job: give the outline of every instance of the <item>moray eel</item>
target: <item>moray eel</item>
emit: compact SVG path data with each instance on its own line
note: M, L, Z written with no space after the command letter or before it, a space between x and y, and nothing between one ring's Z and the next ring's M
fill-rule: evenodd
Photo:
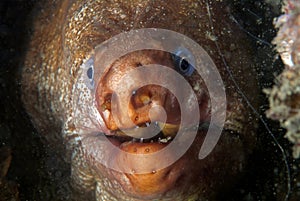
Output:
M109 200L217 200L238 181L247 163L247 157L255 147L257 120L239 92L243 91L255 109L258 105L257 94L258 90L252 50L246 36L231 19L229 7L222 1L190 0L181 1L177 0L156 1L140 0L88 1L52 0L43 2L33 23L34 31L29 44L22 73L22 99L25 107L39 133L45 138L47 145L61 155L70 166L72 191L84 195L82 199ZM143 28L156 28L173 31L189 37L201 46L217 67L225 86L226 96L226 119L221 137L211 153L203 159L199 159L198 155L206 133L212 112L210 106L211 100L208 89L200 75L193 71L190 63L183 59L176 47L173 52L151 49L134 51L122 56L109 65L100 68L110 55L103 49L100 57L96 50L99 44L119 34ZM197 135L184 155L173 163L161 169L154 169L150 172L139 173L134 171L150 164L159 164L164 161L160 159L147 159L148 155L163 149L169 145L176 134L182 113L175 95L165 88L155 85L147 85L136 90L129 84L120 84L119 79L133 70L148 64L158 64L177 71L189 83L197 97L199 111L195 110L188 113L191 118L200 111L199 125ZM149 117L150 106L154 103L164 109L167 117L159 135L145 141L137 136L126 136L122 130L133 131L137 127L147 127L151 121L160 124L162 115L158 112ZM141 161L134 158L123 158L117 154L109 153L107 148L96 143L98 139L106 136L115 147L125 152L142 156ZM86 76L88 83L94 90L92 102L84 102L85 90L78 91L78 83L82 75ZM118 88L132 95L128 104L122 99L117 99L115 105L111 105L111 95ZM132 172L120 171L110 168L95 158L105 153L110 156L109 163L122 168L132 168ZM148 75L137 75L131 78L136 83L142 82ZM96 122L96 127L91 129L85 121ZM101 79L94 79L95 71L102 72ZM165 160L173 157L173 153L166 153ZM113 106L117 107L115 116L111 115ZM163 76L158 73L156 80L164 80ZM178 47L183 53L188 48ZM179 84L176 88L179 94L181 89ZM189 136L188 130L184 136ZM97 115L94 119L92 113ZM187 51L187 56L191 53Z

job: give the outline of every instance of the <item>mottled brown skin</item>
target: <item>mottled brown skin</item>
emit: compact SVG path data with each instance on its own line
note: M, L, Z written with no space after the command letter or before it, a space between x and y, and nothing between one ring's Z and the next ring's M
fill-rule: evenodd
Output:
M34 33L28 49L22 76L22 97L26 108L39 132L44 136L52 148L62 154L71 152L73 157L68 154L65 155L66 161L70 163L72 168L72 184L76 190L84 194L95 195L96 200L186 200L217 199L220 193L230 188L239 177L246 163L247 157L255 145L256 119L239 93L231 80L222 60L223 55L239 86L248 96L252 104L257 108L257 91L256 80L251 55L251 48L247 42L247 38L230 19L228 8L222 2L216 1L209 3L210 15L207 9L207 4L205 0L177 1L172 0L162 1L146 1L142 0L124 1L57 1L53 0L44 3L34 25ZM100 152L105 150L92 144L95 136L87 135L81 140L86 144L90 145L87 150L80 146L81 142L76 140L77 134L72 118L74 95L72 91L77 80L79 67L90 55L93 49L102 42L121 32L146 27L151 27L169 29L186 35L194 40L204 48L213 60L220 72L226 87L227 99L227 118L221 138L211 154L203 160L198 160L198 155L203 139L204 131L199 131L194 143L181 159L172 165L162 170L156 170L148 174L128 174L116 172L105 167L88 154L90 151ZM154 145L147 143L133 143L119 147L131 153L152 153L168 145ZM168 66L172 67L170 57L164 54L144 52L140 59L140 63L148 61L156 63L161 61ZM109 88L109 82L115 74L113 72L106 80L102 80L106 87L98 87L98 107L101 112L102 100ZM114 65L124 73L132 67L124 64L135 59L137 55L142 53L138 52L123 58L120 63ZM143 165L142 161L137 161L130 159L121 162L117 155L112 155L112 163L134 167ZM187 79L194 87L199 81L201 90L195 90L197 97L203 97L200 93L206 90L199 76L195 74ZM111 120L107 120L106 125L112 129L116 129ZM138 113L134 106L131 111ZM218 51L216 44L218 44L221 52Z

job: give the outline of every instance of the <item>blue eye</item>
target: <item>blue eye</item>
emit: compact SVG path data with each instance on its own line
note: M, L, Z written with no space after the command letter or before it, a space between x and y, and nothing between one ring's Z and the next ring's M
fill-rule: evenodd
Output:
M91 66L87 71L87 75L91 82L93 79L93 72L94 74L93 70L93 66Z
M85 79L84 77L86 85L91 89L95 88L94 87L94 60L95 59L91 58L87 60L83 65L84 70L85 74Z
M181 47L179 47L179 48L175 50L172 56L176 69L182 74L186 76L191 76L194 71L195 62L194 58L192 54L188 49Z

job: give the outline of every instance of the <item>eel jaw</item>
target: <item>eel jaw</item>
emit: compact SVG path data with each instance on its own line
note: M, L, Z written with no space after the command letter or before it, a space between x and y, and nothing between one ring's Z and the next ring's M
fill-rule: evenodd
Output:
M97 108L105 123L110 132L104 133L111 143L124 152L144 156L144 159L138 159L134 157L123 158L117 151L110 154L110 163L121 168L125 166L133 171L131 173L125 172L119 172L108 168L101 164L95 164L95 160L91 162L93 166L97 166L95 170L109 181L116 181L117 189L122 189L121 194L129 195L131 197L152 199L161 197L170 196L185 194L191 195L200 190L195 186L199 180L199 175L204 173L194 170L201 166L198 157L198 153L206 133L206 131L199 131L194 142L187 152L178 160L169 166L161 169L154 169L148 173L136 173L135 168L141 169L148 164L158 164L161 162L157 159L149 160L146 155L158 152L168 146L175 136L178 130L181 119L181 113L179 104L176 98L169 90L157 85L149 85L136 89L125 83L121 84L117 81L129 71L142 65L155 64L159 64L174 69L174 64L171 54L166 52L153 50L145 50L128 54L118 60L111 65L98 82L96 89L96 98ZM157 135L145 140L139 136L143 136L139 132L135 132L136 127L147 127L150 123L157 126L161 131ZM115 106L111 104L112 96L116 88L120 88L131 96L129 103L119 99L115 102ZM150 109L156 106L159 106L164 109L167 119L161 119L162 114L160 110L152 112L150 119L149 114ZM169 161L175 157L172 152L167 152L166 157ZM136 83L143 79L143 74L139 77L132 78ZM116 114L112 115L112 107L117 107ZM96 147L88 147L91 149L100 150L99 145ZM127 130L133 134L129 137L126 135ZM189 136L189 131L185 131L184 135ZM96 144L93 142L84 142L87 144ZM179 86L176 90L182 90ZM191 175L191 171L196 171ZM208 106L204 105L202 109ZM112 194L118 194L113 191Z

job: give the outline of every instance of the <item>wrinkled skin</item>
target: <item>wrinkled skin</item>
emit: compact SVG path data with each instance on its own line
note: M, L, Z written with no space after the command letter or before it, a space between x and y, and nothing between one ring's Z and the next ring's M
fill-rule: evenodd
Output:
M72 183L74 195L79 192L83 195L82 199L113 200L198 200L206 199L215 200L225 191L229 190L238 179L247 163L247 157L255 145L256 139L256 119L231 80L225 65L222 59L222 55L242 91L246 93L254 107L257 107L256 95L258 90L251 55L251 49L246 37L230 19L230 15L228 9L224 3L217 1L207 3L203 0L195 1L121 1L53 1L41 4L43 8L38 15L34 24L34 33L28 49L22 75L22 96L25 107L30 115L35 126L53 150L59 153L72 168ZM181 33L193 39L204 48L216 65L225 84L227 100L226 122L219 142L212 152L203 160L198 160L198 154L206 132L200 129L196 138L189 150L177 161L170 166L147 174L123 173L112 170L106 167L89 154L93 152L98 153L105 152L105 148L97 146L93 143L97 135L89 134L88 128L78 128L73 120L80 117L74 115L77 106L89 108L89 105L74 104L74 90L79 74L79 68L90 55L94 48L104 41L122 32L147 27L163 28ZM141 51L129 54L121 58L109 67L110 72L105 72L103 78L97 83L96 106L104 121L99 133L106 133L118 129L111 118L106 118L102 110L105 98L112 90L115 78L138 66L132 65L137 63L160 64L174 68L170 54L153 51ZM144 92L160 92L151 98L166 109L170 115L168 121L173 123L178 121L178 106L167 102L175 99L166 90L149 86L136 95L140 98ZM202 89L195 90L195 94L200 98L199 107L204 113L203 119L209 119L210 113L208 106L209 99L206 87L199 75L195 74L186 78L193 87L197 85ZM125 151L132 153L152 153L163 148L167 144L159 144L131 142L124 144L112 141L116 146ZM147 122L147 107L140 109L137 98L130 107L133 121L136 115L140 115L139 123ZM143 166L143 162L129 159L121 161L117 155L112 155L112 162L121 166ZM122 120L124 128L129 128L121 110L118 118ZM77 140L78 132L85 134L81 141ZM207 5L209 5L211 16L208 12ZM221 48L219 53L216 43ZM161 161L150 161L157 164ZM213 25L214 33L210 32ZM81 146L82 143L90 146ZM123 100L118 100L121 105Z

